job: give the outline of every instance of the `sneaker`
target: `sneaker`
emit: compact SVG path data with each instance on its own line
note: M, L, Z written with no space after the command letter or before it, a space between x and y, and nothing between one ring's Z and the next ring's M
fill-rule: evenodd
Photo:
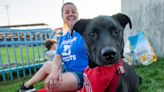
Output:
M19 89L15 92L36 92L36 90L33 86L27 87L23 86L25 85L23 84L20 89Z

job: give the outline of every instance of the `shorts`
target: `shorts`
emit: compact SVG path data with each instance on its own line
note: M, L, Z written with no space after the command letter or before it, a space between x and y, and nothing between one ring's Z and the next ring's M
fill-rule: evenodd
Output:
M83 76L83 72L79 72L75 71L77 72L70 72L74 74L77 80L78 84L78 89L82 88L83 86L84 81Z
M65 72L69 72L73 74L76 78L78 83L78 89L82 88L83 86L84 81L83 72L81 71L70 71L66 69L64 65L62 65L62 72L64 73Z
M73 74L76 78L78 83L78 89L82 88L83 86L84 81L83 76L83 72L77 71L68 71L64 69L62 70L63 74L65 72L69 72Z

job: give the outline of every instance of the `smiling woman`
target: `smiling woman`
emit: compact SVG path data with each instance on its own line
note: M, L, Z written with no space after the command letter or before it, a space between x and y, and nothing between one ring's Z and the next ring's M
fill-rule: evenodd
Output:
M82 87L83 85L83 72L86 67L88 64L88 59L85 47L84 42L82 38L79 33L74 32L74 33L71 37L71 29L78 19L78 12L76 6L71 2L68 2L64 3L61 10L63 22L65 26L66 25L68 29L64 31L67 33L63 33L63 35L59 37L58 41L56 54L54 57L52 62L46 62L32 78L26 82L22 86L18 91L30 90L33 89L33 85L38 82L45 80L45 87L48 92L60 91L72 91L70 92L76 91ZM63 68L64 65L64 70Z

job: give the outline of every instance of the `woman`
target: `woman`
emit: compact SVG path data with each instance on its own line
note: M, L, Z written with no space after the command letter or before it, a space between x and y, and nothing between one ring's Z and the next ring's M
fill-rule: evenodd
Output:
M85 47L84 42L82 38L79 33L74 32L72 36L71 35L71 29L76 22L78 21L78 17L79 15L76 7L73 3L69 2L66 2L62 7L62 18L64 23L65 29L63 32L63 36L60 37L58 41L57 47L57 51L55 56L53 60L53 62L46 62L43 66L30 80L25 83L23 87L25 88L29 88L33 86L35 82L36 83L39 82L45 79L45 87L47 91L48 92L54 92L52 91L59 92L68 91L72 92L77 90L81 88L83 85L83 72L86 67L88 64L88 59ZM62 67L62 62L64 63Z

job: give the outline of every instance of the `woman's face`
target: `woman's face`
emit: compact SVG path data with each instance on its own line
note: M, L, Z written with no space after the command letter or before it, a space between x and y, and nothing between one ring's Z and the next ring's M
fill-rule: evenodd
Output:
M65 23L69 26L67 27L71 27L75 24L78 19L78 13L77 9L74 5L70 4L68 4L64 6L63 9L62 16L64 23Z

